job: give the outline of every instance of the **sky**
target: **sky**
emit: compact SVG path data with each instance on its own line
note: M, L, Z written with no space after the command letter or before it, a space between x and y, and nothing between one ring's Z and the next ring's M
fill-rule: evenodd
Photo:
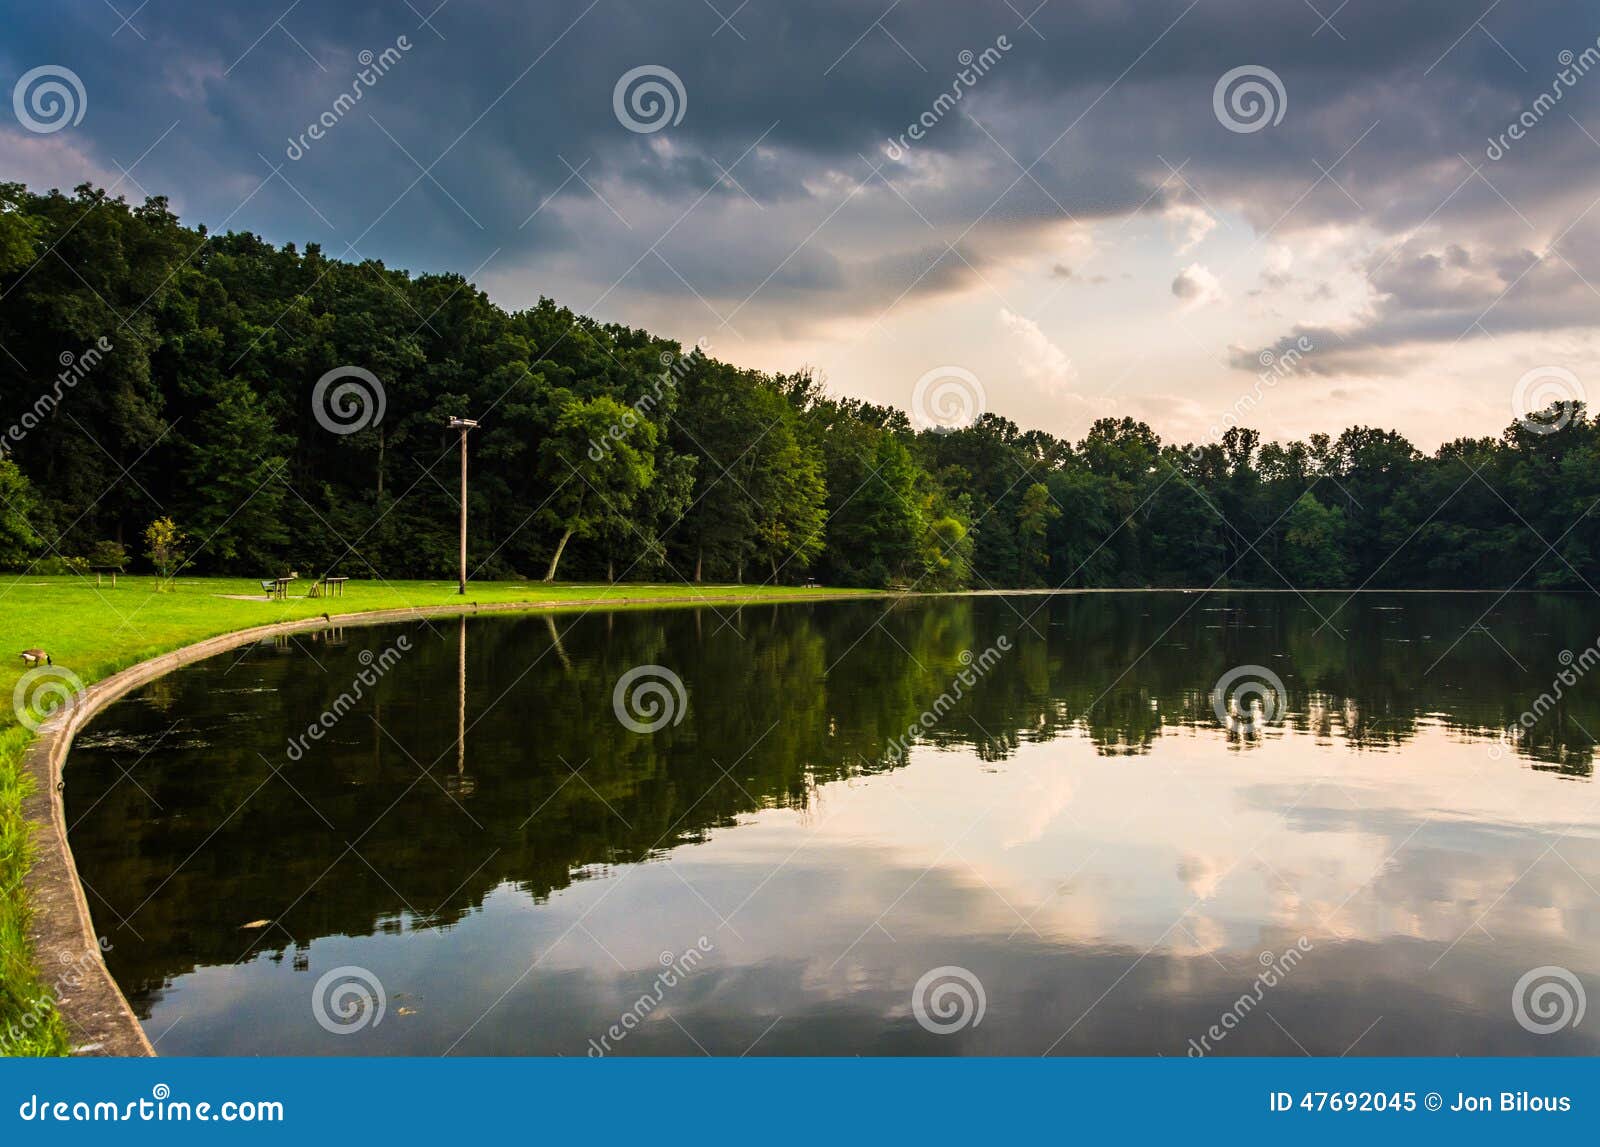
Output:
M1096 417L1133 415L1175 441L1211 441L1236 421L1280 441L1361 424L1396 428L1425 450L1460 436L1490 436L1546 401L1600 391L1600 7L1577 0L964 0L350 0L336 4L67 0L49 5L7 4L0 60L0 178L67 190L87 179L131 200L164 193L184 220L415 270L462 272L512 310L549 296L575 310L706 347L715 357L774 373L813 368L833 391L902 407L925 423L986 410L1076 441Z

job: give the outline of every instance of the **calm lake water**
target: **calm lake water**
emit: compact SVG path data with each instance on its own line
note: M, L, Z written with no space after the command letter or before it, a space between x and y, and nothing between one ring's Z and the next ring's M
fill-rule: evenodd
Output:
M1590 731L1600 732L1599 605L1592 598L1510 595L1339 595L1134 593L964 598L415 622L265 642L181 670L108 709L79 739L66 772L71 840L113 971L162 1054L1267 1054L1591 1054L1600 1049L1600 1022L1571 1024L1573 985L1600 991L1600 824Z

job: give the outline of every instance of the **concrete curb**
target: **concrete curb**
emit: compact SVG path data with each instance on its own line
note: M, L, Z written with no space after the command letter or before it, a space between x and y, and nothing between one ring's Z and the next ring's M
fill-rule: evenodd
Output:
M414 607L301 619L258 626L206 639L129 667L85 689L41 725L23 760L35 789L22 806L26 820L40 828L37 852L26 879L31 916L29 934L42 979L51 986L73 1042L73 1055L152 1056L156 1054L121 990L108 971L68 840L64 808L64 768L74 737L98 712L129 692L177 668L270 637L337 626L376 625L429 617L503 613L561 612L568 609L652 605L668 608L707 605L756 605L849 600L885 596L873 591L822 596L802 594L764 597L712 596L685 601L652 597Z

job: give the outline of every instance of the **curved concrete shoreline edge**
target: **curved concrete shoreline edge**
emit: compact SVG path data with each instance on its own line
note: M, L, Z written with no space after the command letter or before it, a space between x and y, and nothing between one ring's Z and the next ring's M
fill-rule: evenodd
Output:
M734 595L686 600L654 597L424 606L315 617L261 625L208 638L133 665L87 687L40 726L23 759L34 785L22 808L27 821L38 829L36 854L25 880L30 910L29 936L41 980L51 989L71 1037L74 1055L153 1057L156 1053L134 1012L105 965L99 937L109 934L97 932L68 839L64 808L64 768L75 736L95 715L125 694L179 667L271 637L336 627L371 626L437 616L555 612L576 608L604 609L626 606L690 607L705 605L756 605L838 601L886 596L872 590L854 593L775 595L755 599Z

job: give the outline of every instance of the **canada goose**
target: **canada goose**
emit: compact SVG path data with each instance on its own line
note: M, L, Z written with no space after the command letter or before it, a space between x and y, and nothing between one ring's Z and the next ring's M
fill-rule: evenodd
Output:
M45 665L53 665L50 656L45 650L35 648L23 651L19 654L27 665L35 665L42 661Z

